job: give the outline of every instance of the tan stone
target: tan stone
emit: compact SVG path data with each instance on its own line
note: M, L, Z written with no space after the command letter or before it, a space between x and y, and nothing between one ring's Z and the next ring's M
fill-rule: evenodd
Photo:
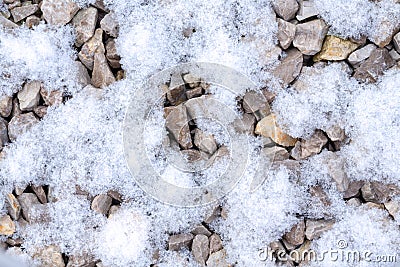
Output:
M303 54L308 55L315 55L321 50L323 41L328 31L328 27L326 23L320 19L316 19L318 20L313 20L309 22L298 24L296 26L296 32L295 37L293 41L293 46L299 49Z
M325 39L322 48L320 52L314 56L313 60L316 62L316 61L325 60L330 60L334 61L343 60L347 58L358 46L356 43L350 42L352 41L342 39L338 37L332 35L328 35Z
M261 135L265 137L269 137L276 143L283 146L294 146L297 141L297 139L290 136L282 131L277 125L276 120L276 115L272 114L260 120L257 124L255 131L255 133Z
M43 14L44 19L50 24L57 25L64 25L68 23L74 16L79 9L78 5L74 1L70 0L43 0L41 7L41 10Z
M9 236L14 234L16 230L16 228L15 224L8 215L4 215L0 217L0 235L4 235Z

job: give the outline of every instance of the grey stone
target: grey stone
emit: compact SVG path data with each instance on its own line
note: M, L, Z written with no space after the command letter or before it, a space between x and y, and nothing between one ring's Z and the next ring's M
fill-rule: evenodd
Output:
M226 267L230 266L226 260L226 253L225 249L221 249L223 250L220 250L211 254L208 259L206 263L208 267Z
M246 113L253 113L257 120L260 120L269 115L270 115L270 108L266 98L264 98L263 94L255 92L256 91L250 91L246 92L243 98L243 107Z
M6 204L8 213L11 217L14 220L18 220L21 212L21 205L20 205L18 200L17 199L13 194L10 193L6 195Z
M296 0L275 0L271 3L277 15L281 17L285 20L287 21L294 18L299 8L299 6Z
M374 51L378 48L373 44L369 44L365 46L357 50L356 50L349 55L348 60L351 65L355 67L359 66L359 62L360 63L370 57L373 51Z
M207 235L205 236L210 237L212 233L204 226L200 224L198 225L193 229L191 233L194 235L199 235L199 234L203 235Z
M0 27L7 29L13 29L18 27L18 25L6 18L2 15L0 13Z
M119 27L116 16L113 12L109 12L111 13L106 14L102 20L100 22L101 29L102 29L109 35L113 37L118 37Z
M81 9L75 16L72 20L72 24L75 30L76 36L75 45L78 47L82 46L82 44L88 41L93 35L95 30L98 14L98 12L96 8L92 7L88 7L88 8Z
M213 253L223 249L223 246L221 238L216 234L212 234L209 238L209 240L210 254L214 254Z
M32 112L28 112L30 113L21 114L14 116L11 120L8 125L8 131L9 137L11 141L15 141L18 136L24 133L29 130L32 126L39 122L39 121Z
M77 81L83 88L91 83L91 79L86 68L85 67L81 62L77 61L75 61L75 63L77 67Z
M106 193L112 198L120 202L123 202L122 197L120 193L114 190L111 190Z
M203 235L199 234L201 235L196 235L193 240L192 247L192 255L193 253L194 258L201 266L205 266L205 264L208 258L209 252L209 241L207 236Z
M346 138L344 130L339 127L341 126L335 125L326 130L326 133L330 140L335 141L342 141Z
M102 42L103 29L96 29L94 35L82 46L81 50L78 54L78 56L80 60L89 70L93 70L94 61L94 57L96 52L101 54L105 52L105 48Z
M331 178L335 181L337 189L340 192L345 192L348 190L349 186L349 180L344 170L345 166L344 167L345 163L343 158L338 157L336 153L332 152L329 151L327 155L327 160L328 160L327 164L328 172Z
M204 133L204 132L199 129L196 129L194 135L194 143L199 149L199 150L209 154L214 154L214 153L217 149L217 145L215 139L213 135Z
M278 24L278 30L277 37L279 41L280 45L283 49L287 49L291 44L295 36L296 29L296 25L286 21L278 18L277 20Z
M393 60L398 61L400 60L400 54L394 49L393 49L389 51L389 53Z
M43 204L47 203L47 199L46 194L42 186L32 186L32 189L41 203Z
M350 205L351 206L357 207L361 206L362 203L361 202L358 198L353 198L349 199L347 202L346 200L346 204Z
M400 25L397 21L392 19L388 16L386 17L381 17L381 19L379 22L379 26L374 28L369 37L369 39L379 47L382 48L389 44L392 40L393 36L397 33L400 27Z
M13 9L11 11L12 17L13 15L14 22L18 22L35 13L39 8L37 4L28 4L20 7L16 7Z
M360 190L364 184L366 182L362 181L350 181L347 189L344 193L344 198L349 198L354 197L359 195Z
M61 103L62 105L63 97L63 92L60 90L49 91L44 88L43 87L40 91L40 95L41 95L46 105L51 106L59 106Z
M316 19L309 22L298 24L296 26L296 33L293 42L294 47L298 48L303 54L308 55L315 55L320 51L322 47L323 41L328 31L328 26L324 21L320 19Z
M185 90L184 82L180 74L174 73L171 77L169 87L164 87L163 89L166 94L168 101L173 105L178 105L182 103L187 100Z
M304 159L311 156L315 155L321 152L322 148L328 141L327 137L324 135L322 131L318 130L307 140L302 139L301 141L297 141L294 148L293 148L291 152L291 156L297 160Z
M203 88L201 87L196 87L196 88L186 91L186 97L189 99L201 96L203 91Z
M303 243L304 242L305 234L305 225L304 220L301 220L298 224L294 225L289 232L284 235L284 239L289 243L295 246L297 246Z
M319 14L316 8L315 7L314 0L298 0L299 4L299 10L297 13L296 18L300 21L319 15Z
M282 81L284 85L288 85L289 84L297 78L301 71L303 64L303 57L302 53L298 50L294 48L293 48L286 51L286 55L281 61L277 67L273 70L273 75L277 78Z
M256 120L255 116L252 114L244 113L241 118L236 118L233 123L234 128L236 132L243 134L245 134L252 135L254 131Z
M116 81L114 76L107 62L106 58L104 54L99 52L96 52L94 56L94 62L92 76L92 85L99 88L103 88L108 86Z
M354 77L358 80L364 82L376 82L379 76L383 75L383 72L387 69L395 65L395 62L390 55L387 49L383 48L378 48L371 53L370 57L366 60L355 70Z
M194 237L192 234L188 233L184 233L184 234L171 235L169 238L168 243L168 249L174 251L178 251L183 248L189 248L191 245Z
M400 32L396 34L393 38L393 42L394 46L398 53L400 53Z
M107 214L111 206L112 202L112 198L110 197L106 194L102 194L95 196L91 204L91 209L98 213L105 215Z
M186 84L191 88L195 88L199 86L200 86L201 79L198 77L197 77L190 73L183 75L183 77L182 77L185 83Z
M390 201L383 204L387 210L392 217L399 223L400 223L400 205L399 201L393 200Z
M25 23L25 25L29 28L33 28L31 27L36 26L40 24L40 18L34 15L30 15L32 16L27 17Z
M267 158L271 160L271 162L276 161L282 161L288 159L289 159L290 156L288 152L285 148L277 146L272 146L274 147L266 147L262 148L262 150L263 154L267 156Z
M2 118L0 118L0 150L9 142L8 131L8 125L7 121Z
M57 25L66 25L74 16L78 12L79 8L77 4L72 0L43 0L41 7L41 10L43 14L43 18L50 24Z
M35 194L31 193L24 193L17 197L17 198L21 206L22 211L22 215L23 215L26 221L30 222L33 217L33 212L36 206L41 205L38 199Z
M167 129L172 135L177 142L185 149L192 148L192 143L188 121L187 111L185 105L182 104L175 107L173 107L171 111L166 118L166 122L165 124Z
M43 118L47 113L47 111L48 107L46 106L38 106L36 107L35 107L33 111L34 111L34 112L39 118Z
M319 238L324 232L329 230L332 229L333 225L334 225L334 221L322 220L306 220L306 229L305 234L308 240L311 240Z
M120 62L120 57L117 52L115 41L114 39L109 39L106 43L106 56L109 63L112 68L119 68L121 67Z
M396 195L400 193L400 190L396 185L392 184L384 184L380 182L368 182L363 185L361 189L362 195L365 201L379 204L387 202L393 195Z
M99 9L101 9L103 11L108 12L110 11L105 5L103 0L96 0L92 5Z
M331 205L332 204L328 197L328 196L324 189L319 185L315 186L310 187L309 192L311 196L317 198L320 203L324 206L327 207Z
M19 101L21 111L30 111L34 108L39 104L40 96L41 82L39 81L26 82L22 90L18 92L17 96Z
M47 267L65 267L65 263L64 263L60 248L54 245L52 245L42 248L37 248L35 252L33 254L33 259L38 260L36 261L42 262L40 266Z

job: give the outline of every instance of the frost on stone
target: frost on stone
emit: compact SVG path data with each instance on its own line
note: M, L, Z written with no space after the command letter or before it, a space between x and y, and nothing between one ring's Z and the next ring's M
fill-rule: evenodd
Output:
M18 28L11 32L0 29L0 67L1 71L0 90L0 95L10 95L20 90L24 82L31 80L39 80L44 82L45 88L49 90L67 90L72 92L76 90L76 81L77 71L75 63L74 65L75 52L72 47L74 39L71 28L67 27L52 28L45 25L40 25L31 30L24 27Z

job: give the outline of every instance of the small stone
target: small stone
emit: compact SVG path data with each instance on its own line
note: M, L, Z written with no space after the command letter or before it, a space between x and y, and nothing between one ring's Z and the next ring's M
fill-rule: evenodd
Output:
M278 22L278 30L277 37L279 41L280 45L283 49L287 49L291 44L295 36L296 26L296 25L286 21L278 18L277 20Z
M101 9L103 11L109 13L107 12L111 12L110 11L105 5L103 0L95 0L95 1L92 5L99 9Z
M41 82L39 81L33 81L25 84L22 90L18 92L17 96L19 101L21 111L30 111L34 108L39 104L40 96Z
M400 32L396 34L393 38L393 42L394 46L398 53L400 53Z
M38 106L36 107L35 107L33 111L34 111L34 112L39 118L43 118L47 113L47 111L48 107L46 106Z
M81 62L77 61L75 61L75 63L77 67L77 81L83 88L91 83L91 79L86 68L85 67Z
M285 20L287 21L294 18L299 8L299 6L296 0L274 0L272 4L273 7L277 15L281 17Z
M19 27L18 25L4 17L1 13L0 16L0 27L2 28L9 29L13 29Z
M115 200L119 202L123 202L122 197L120 193L114 190L111 190L107 192L108 195Z
M119 27L116 16L113 12L107 13L104 17L100 22L100 27L109 35L113 37L118 37Z
M276 120L276 115L272 114L260 120L257 124L255 131L256 134L271 138L274 142L280 145L285 146L293 146L296 144L297 140L283 132L277 125Z
M76 36L75 45L78 47L82 46L82 44L86 42L92 37L94 33L98 15L98 12L96 8L92 7L88 7L88 8L81 9L75 16L72 20L72 24L75 30Z
M368 58L369 58L373 51L374 51L378 48L373 44L369 44L365 46L357 50L356 50L349 55L348 60L351 65L355 67L358 67L360 63Z
M30 113L21 114L14 116L11 120L8 125L8 131L9 137L11 141L15 141L18 136L26 132L34 125L39 122L39 121L32 112L28 112Z
M320 220L306 220L306 229L305 234L308 240L311 240L319 238L323 232L330 230L333 226L334 225L334 221Z
M208 267L228 267L230 266L226 260L226 253L225 249L221 249L223 250L220 250L211 254L208 259L206 263Z
M382 48L389 44L392 40L393 36L397 33L399 29L399 22L388 17L384 17L380 23L379 22L379 27L375 28L372 32L372 37L371 35L369 39L379 47Z
M383 204L379 204L370 202L369 202L362 204L362 205L368 208L380 209L384 209L384 205Z
M396 186L392 184L384 184L380 182L368 182L363 185L361 189L362 195L365 201L379 204L387 202L392 196L400 193L400 189Z
M194 237L192 234L188 233L183 233L185 234L179 234L170 236L168 242L168 249L174 251L178 251L183 248L189 248L191 245Z
M106 194L101 194L94 197L94 198L91 205L91 209L97 212L98 213L105 215L107 214L111 206L112 202L112 198L110 197Z
M293 226L289 232L284 235L284 239L291 244L295 246L297 246L303 243L304 242L305 234L305 224L303 219L301 222Z
M15 223L11 220L10 216L6 215L2 215L1 217L0 215L0 235L4 235L9 236L14 234L16 230L16 228ZM208 238L207 241L208 243Z
M187 100L186 97L184 82L182 78L179 74L175 74L171 76L171 80L169 86L170 87L164 87L163 89L166 94L168 101L173 105L178 105L182 103Z
M330 140L333 141L342 141L346 138L344 130L337 125L334 125L326 130L326 133Z
M200 224L196 226L192 232L193 235L207 235L205 236L210 237L212 233L204 226Z
M361 202L358 198L353 198L349 199L347 202L346 200L346 204L350 205L351 206L357 207L361 206L362 203Z
M202 87L197 87L191 90L186 91L186 97L189 99L201 96L203 91Z
M328 35L325 39L321 50L318 54L315 55L313 59L314 61L327 60L337 61L346 59L349 55L351 53L356 49L357 49L358 45L348 40L345 40L338 37L332 35Z
M6 202L7 210L9 214L13 220L18 220L19 217L21 212L21 207L18 200L17 199L13 194L10 193L6 195Z
M193 240L192 247L191 247L194 258L201 266L205 266L206 260L208 259L209 251L209 241L207 236L203 235L196 235Z
M400 203L398 201L392 200L391 201L384 203L385 208L386 208L389 213L394 219L400 223Z
M199 129L197 129L195 130L194 139L194 144L198 147L200 151L202 151L211 155L217 150L217 145L215 139L213 135L204 133L204 132Z
M43 204L47 203L47 199L46 194L42 186L32 186L32 189L41 203Z
M205 217L204 221L207 225L208 224L212 223L215 219L219 217L221 213L221 207L219 205L215 205L213 208L209 209Z
M287 85L294 81L300 73L303 65L303 57L302 53L298 50L294 48L293 48L286 51L286 56L282 59L280 63L273 71L274 76L282 81L284 85Z
M302 21L315 16L320 15L315 7L314 0L298 0L299 4L299 11L297 12L296 19L300 21Z
M108 86L116 81L114 76L107 62L105 55L102 53L98 53L96 52L94 56L94 63L92 75L92 85L99 88L103 88Z
M119 81L125 78L126 78L125 73L125 71L123 70L118 70L116 76L116 80Z
M103 44L102 41L103 30L101 29L96 29L94 34L92 38L91 38L82 46L81 50L78 54L78 56L80 60L89 70L93 70L94 61L94 57L97 50L99 54L104 53L105 49Z
M63 92L60 90L49 91L44 88L43 87L40 91L40 95L41 95L46 105L51 106L59 106L63 101Z
M6 117L10 116L12 109L12 97L5 95L0 98L0 114L2 117Z
M387 69L395 65L395 62L390 55L387 49L383 48L378 48L371 53L370 57L361 64L360 67L355 70L354 77L358 80L364 82L376 82L379 76L383 75L383 72Z
M271 160L271 162L275 161L275 162L284 160L289 159L290 156L288 152L285 148L277 146L272 146L274 147L266 147L262 148L262 152L267 156L267 158Z
M17 197L17 198L21 206L22 211L22 215L23 215L26 221L30 222L32 218L32 212L35 208L35 206L40 205L40 203L35 194L31 193L24 193Z
M34 15L30 15L32 16L27 17L25 23L25 25L29 28L31 28L40 24L40 18Z
M323 41L328 30L328 27L324 21L319 19L308 22L299 24L296 25L296 32L295 37L293 41L293 45L300 50L303 54L308 55L315 55L321 50Z
M60 26L65 25L72 19L79 9L78 5L74 1L70 0L43 0L41 7L41 10L43 14L43 18L50 24L56 25Z
M217 234L213 234L209 237L209 241L210 253L208 254L213 254L213 253L218 251L224 248L223 247L223 246L221 238Z
M33 258L38 261L42 263L41 264L40 266L49 267L65 267L65 264L60 250L58 246L52 245L51 245L44 248L38 248L33 255Z
M340 192L345 192L349 187L349 180L344 170L345 168L345 163L343 159L337 156L337 154L329 151L327 155L327 160L328 160L327 164L329 176L335 181L337 189Z
M83 253L83 255L73 255L69 256L68 261L68 263L66 267L94 267L96 266L96 262L93 256L86 253Z
M316 198L320 201L319 202L323 204L323 206L327 207L331 205L332 204L328 196L323 188L319 185L315 186L310 187L309 192L311 196Z
M106 57L109 63L112 68L119 68L121 67L120 62L120 57L117 53L117 51L115 41L114 39L108 39L106 43Z
M191 148L193 146L192 143L188 121L187 111L185 105L181 104L173 108L166 118L166 122L165 124L167 129L172 135L177 142L185 149Z
M393 49L389 51L389 53L393 60L398 61L400 60L400 54L394 49Z
M297 141L294 148L293 148L291 152L291 156L297 160L304 159L311 156L315 155L321 152L322 148L328 141L327 137L326 137L322 131L318 130L314 132L314 133L310 138L306 140L302 139L301 141Z
M364 181L350 181L347 189L344 193L343 197L346 198L357 197L361 188L364 185Z
M233 123L235 131L238 133L242 134L246 134L251 135L253 134L256 121L256 119L254 115L252 114L244 113L241 118L236 118Z
M186 84L191 88L195 88L199 86L201 81L201 79L195 76L190 73L183 75L183 77L182 77L185 83Z
M0 150L9 142L8 131L8 125L7 121L2 118L0 118Z
M246 92L243 98L243 107L246 113L253 113L257 119L258 120L260 120L265 117L269 115L270 115L270 109L269 105L267 101L262 94L258 93L254 91L250 91Z
M17 7L11 10L11 13L13 17L14 21L14 22L18 22L31 15L35 13L39 8L37 4L29 4L18 7Z

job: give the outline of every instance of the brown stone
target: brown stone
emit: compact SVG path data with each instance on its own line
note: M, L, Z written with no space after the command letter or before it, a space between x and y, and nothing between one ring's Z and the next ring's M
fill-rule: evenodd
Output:
M267 99L264 98L264 95L255 91L249 91L247 92L246 92L243 98L243 107L246 113L253 113L257 120L260 120L265 117L271 114L270 109Z
M8 131L9 137L11 141L15 141L18 136L26 132L27 131L34 125L39 121L34 115L32 112L28 112L30 113L21 114L17 115L11 119L11 120L8 125Z
M100 22L100 27L109 35L113 37L118 37L119 29L119 25L117 21L117 18L114 12L109 12L111 13L106 14L102 20Z
M344 198L349 198L354 197L359 195L360 190L364 184L366 182L362 181L350 181L347 189L344 193Z
M173 108L168 115L166 119L166 126L167 130L171 133L175 140L185 149L192 148L192 142L190 134L190 131L188 123L188 118L185 106L181 104Z
M223 247L223 246L221 238L216 234L214 234L210 236L209 239L210 254L214 254L213 253L218 251L224 248Z
M387 69L393 66L395 62L390 55L387 49L383 48L378 48L371 53L370 57L361 64L360 67L355 70L354 77L358 80L364 82L376 82L379 76L383 75L383 72Z
M200 224L196 226L191 233L194 235L207 235L205 236L209 237L211 236L211 232L204 226Z
M32 189L41 203L43 204L47 203L47 197L45 192L42 186L32 186Z
M28 4L20 7L17 7L11 10L11 13L13 17L14 21L14 22L18 22L35 13L39 8L37 4Z
M213 135L204 133L204 132L199 129L196 129L194 135L194 144L198 147L200 151L202 151L211 155L217 150L217 144Z
M287 21L294 18L298 10L299 6L296 0L274 0L272 3L272 5L277 15L281 17L285 20Z
M106 194L101 194L94 197L94 198L91 205L91 209L97 212L98 213L105 215L107 214L111 206L112 202L112 198L110 197Z
M112 68L119 68L121 67L120 62L120 57L117 52L115 41L114 39L108 39L106 43L106 56L109 63Z
M289 232L284 235L284 239L291 244L295 246L297 246L303 243L304 242L305 234L305 225L304 220L301 220L298 224L294 225Z
M103 30L101 29L96 29L94 34L92 38L91 38L82 46L81 50L78 54L78 56L80 60L89 70L93 70L94 61L94 57L96 52L100 54L104 53L105 51L104 44L103 46L102 40Z
M363 185L361 189L362 195L365 201L379 204L387 202L393 195L396 195L400 193L400 190L396 185L392 184L386 184L379 182L368 182Z
M283 82L284 86L289 84L294 80L295 80L300 73L303 65L303 56L301 52L295 48L293 48L286 51L286 56L281 60L279 64L273 71L274 76Z
M81 9L75 16L72 20L72 24L75 30L76 36L75 45L78 47L82 46L82 44L86 42L92 37L94 33L98 15L98 12L96 8L92 7L88 7L88 8Z
M43 18L50 24L57 25L66 25L74 16L78 12L79 8L75 2L71 0L43 0L41 6L41 10L43 14Z
M6 204L8 213L11 217L14 220L18 220L21 211L21 207L18 200L17 199L13 194L10 193L6 195Z
M326 137L322 131L318 130L308 139L307 140L303 139L301 141L297 141L294 148L292 149L291 154L292 157L298 160L307 158L308 157L315 155L321 152L322 148L328 141L327 137Z
M332 229L333 225L334 225L334 221L320 220L306 220L306 229L305 234L308 240L311 240L319 238L322 234L322 233Z
M277 20L278 24L278 30L277 37L279 41L280 46L284 49L287 49L291 44L295 36L296 26L296 25L286 21L278 18Z
M94 62L92 76L92 85L99 88L103 88L108 86L116 81L114 76L107 62L105 55L101 53L96 52L94 56Z
M220 250L211 254L208 259L206 263L208 267L228 267L230 266L226 260L226 253L225 249L221 249L223 250Z
M32 218L32 213L36 206L41 205L37 198L35 194L31 193L22 193L21 195L17 197L18 200L21 206L22 212L23 215L26 221L30 222L33 217Z
M191 245L194 237L193 235L189 233L184 233L186 234L179 234L170 236L168 242L168 248L169 250L178 251L183 248L189 248Z
M203 91L202 87L197 87L191 90L186 91L186 97L189 99L201 96L202 95L202 91Z
M65 264L60 250L58 246L52 245L51 245L44 248L38 248L33 255L33 258L38 261L42 263L41 264L40 266L47 267L65 267Z
M16 230L16 228L15 223L11 220L10 216L6 215L2 215L1 217L0 215L0 235L2 235L9 236L14 234ZM207 241L208 243L208 238Z
M33 28L31 27L36 26L40 24L40 18L34 15L30 15L32 16L27 17L25 23L28 28Z
M51 106L59 106L63 101L63 92L60 90L49 91L44 88L43 87L40 91L40 95L41 95L46 105Z
M33 82L28 82L24 85L22 90L18 92L17 96L18 98L21 111L30 111L34 109L39 103L40 97L41 82L39 81L31 81Z
M10 116L12 109L12 97L8 96L2 96L0 99L0 114L2 117L6 117Z
M328 27L324 21L320 19L312 20L312 21L299 24L296 25L296 33L293 42L294 47L298 48L303 54L308 55L315 55L321 50L323 41L328 30Z

